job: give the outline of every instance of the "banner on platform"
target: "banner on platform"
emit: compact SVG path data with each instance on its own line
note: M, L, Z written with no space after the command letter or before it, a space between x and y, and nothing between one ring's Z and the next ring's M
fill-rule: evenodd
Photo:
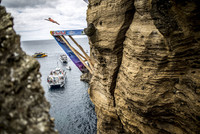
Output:
M54 36L63 35L85 35L83 28L82 30L61 30L53 31L49 32L52 33L50 34Z

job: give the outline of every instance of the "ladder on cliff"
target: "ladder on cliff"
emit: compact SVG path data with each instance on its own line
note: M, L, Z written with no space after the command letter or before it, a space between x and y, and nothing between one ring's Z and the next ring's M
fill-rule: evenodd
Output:
M93 73L94 64L93 62L84 50L75 40L72 36L75 35L85 35L83 28L82 30L68 30L54 31L50 31L50 33L61 47L69 57L82 73L85 73L89 71L92 75ZM65 36L69 36L69 37L74 43L81 51L84 54L82 54L73 47L68 41L65 37Z

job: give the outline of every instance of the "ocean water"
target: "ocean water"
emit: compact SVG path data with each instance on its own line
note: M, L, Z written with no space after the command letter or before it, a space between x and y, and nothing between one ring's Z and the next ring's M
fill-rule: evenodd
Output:
M58 59L61 54L65 54L64 50L58 45L56 41L52 39L52 40L27 41L21 42L21 47L27 54L32 55L36 52L44 52L48 54L48 56L44 58L37 58L40 64L40 71L42 75L42 81L41 83L45 91L45 98L49 101L51 106L50 111L50 115L55 118L55 127L59 132L61 134L96 134L96 120L97 122L94 106L91 101L87 92L88 88L88 84L80 80L80 75L82 74L79 70L68 57L68 65L71 66L72 70L67 70L67 79L64 88L49 89L47 85L47 76L49 75L50 71L58 67L65 69L67 64L62 64ZM88 38L75 38L76 41L82 46L84 50L89 51ZM71 43L71 45L75 47L75 44L71 40L67 40Z

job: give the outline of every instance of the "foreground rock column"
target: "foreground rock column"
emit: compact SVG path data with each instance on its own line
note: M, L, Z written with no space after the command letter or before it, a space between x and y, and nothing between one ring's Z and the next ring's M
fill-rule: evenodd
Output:
M20 38L13 29L13 19L10 14L7 14L4 7L0 6L0 68L0 134L17 134L21 133L26 134L55 134L53 121L51 121L49 113L49 109L50 105L46 100L44 96L44 91L40 84L40 78L41 76L39 72L39 63L34 59L23 52L20 47Z
M113 1L91 0L88 9L87 20L89 24L93 23L96 29L95 33L89 37L90 41L92 56L96 62L89 92L92 100L95 105L98 121L98 133L110 133L161 134L175 133L178 134L198 134L200 131L200 45L200 20L199 2L187 0L182 1L178 0L117 0ZM124 26L125 30L120 29Z

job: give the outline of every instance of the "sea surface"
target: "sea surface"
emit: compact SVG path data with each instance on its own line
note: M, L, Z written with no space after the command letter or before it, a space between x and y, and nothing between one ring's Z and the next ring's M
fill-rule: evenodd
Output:
M90 99L87 91L89 86L86 82L80 81L80 75L82 74L79 70L68 57L68 65L71 66L72 70L67 70L67 78L66 83L64 88L49 89L47 83L47 76L49 75L50 71L58 67L66 69L66 64L62 64L59 60L60 55L65 53L55 40L50 40L26 41L22 41L21 44L22 49L29 55L33 55L36 52L44 52L48 54L48 56L44 58L37 58L40 64L40 71L42 75L42 81L41 83L45 91L45 98L49 101L51 106L50 110L50 114L55 120L55 127L59 132L61 134L96 134L96 121L97 121L95 112L94 107ZM89 46L87 38L75 38L76 41L82 46L85 51L89 51ZM75 45L69 38L68 40L71 44L71 45L75 47Z

